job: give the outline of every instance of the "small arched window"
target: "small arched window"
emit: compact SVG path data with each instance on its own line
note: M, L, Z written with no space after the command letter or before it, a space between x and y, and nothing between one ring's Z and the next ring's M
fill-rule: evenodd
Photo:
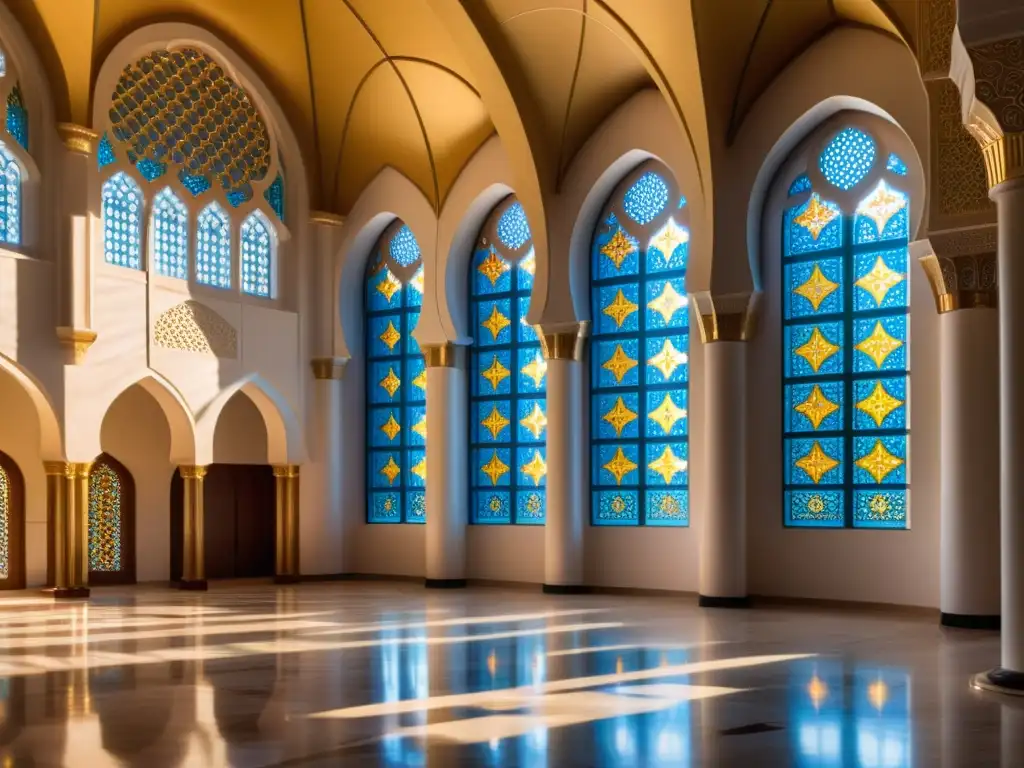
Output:
M151 218L151 248L157 273L164 276L188 280L188 211L185 205L169 187L162 190L154 199Z
M135 180L124 172L119 172L105 182L102 189L102 213L104 237L104 259L108 263L133 269L142 269L141 226L143 202L142 192Z
M89 470L88 547L89 577L91 583L131 583L135 577L134 550L134 484L127 470L111 456L103 453Z
M197 219L196 244L196 279L199 283L219 288L230 288L232 277L231 241L230 222L227 212L217 203L213 202L201 211Z
M0 240L6 243L16 245L21 242L21 170L17 160L0 141Z
M243 293L261 297L271 297L273 273L274 239L273 227L263 214L255 210L242 223L240 240L241 246L241 287Z

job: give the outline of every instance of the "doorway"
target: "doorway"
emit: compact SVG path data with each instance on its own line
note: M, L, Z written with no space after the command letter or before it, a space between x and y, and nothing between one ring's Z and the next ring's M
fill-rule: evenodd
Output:
M4 453L0 451L0 589L24 589L26 580L25 573L25 530L24 481L20 470L15 462Z

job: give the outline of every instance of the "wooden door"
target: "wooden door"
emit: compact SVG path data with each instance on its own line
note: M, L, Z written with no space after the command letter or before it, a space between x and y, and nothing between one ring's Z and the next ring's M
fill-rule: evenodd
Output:
M26 585L25 566L25 525L24 484L23 477L16 463L8 456L0 451L0 589L24 589Z
M275 567L275 545L276 525L275 482L271 468L266 466L238 465L235 470L235 578L241 578L273 576Z
M103 454L94 462L89 475L88 543L89 585L96 586L136 583L135 491L133 478L126 468L109 454Z

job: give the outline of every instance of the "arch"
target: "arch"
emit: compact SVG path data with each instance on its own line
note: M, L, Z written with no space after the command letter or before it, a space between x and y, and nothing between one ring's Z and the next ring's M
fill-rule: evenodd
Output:
M258 209L251 212L243 221L240 228L240 273L239 280L242 293L260 297L269 298L275 294L276 282L277 238L274 226L263 212Z
M150 212L149 235L149 246L150 260L156 273L163 276L185 280L189 280L189 215L188 208L171 186L166 186L154 196Z
M102 203L103 255L106 263L138 270L144 269L142 245L142 236L144 201L142 190L137 181L130 175L124 172L117 172L103 182L101 195Z
M94 461L89 474L88 542L89 585L132 584L136 579L136 500L134 479L126 467L110 454L103 453Z
M0 450L0 590L15 589L24 589L26 584L25 529L25 490L24 479L20 469L14 460Z
M204 207L196 218L195 245L195 278L198 283L227 290L232 286L234 271L234 252L231 222L228 212L215 200Z
M64 453L62 431L53 404L37 379L18 363L0 352L0 371L5 372L14 378L30 398L34 406L39 425L40 435L40 453L43 461L64 461Z

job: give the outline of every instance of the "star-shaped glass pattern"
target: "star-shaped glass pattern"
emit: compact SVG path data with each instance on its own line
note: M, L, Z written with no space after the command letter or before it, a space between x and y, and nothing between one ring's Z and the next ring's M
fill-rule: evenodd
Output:
M907 200L905 196L891 189L884 180L879 182L871 194L862 201L857 208L857 213L869 217L875 222L878 232L883 233L890 219L907 205Z
M425 415L412 427L413 431L421 437L425 441L427 437L427 421Z
M818 372L820 368L830 357L838 352L840 347L829 341L821 332L819 328L815 326L808 341L794 350L796 354L806 360L814 372Z
M481 469L490 479L492 484L496 486L502 477L510 471L509 466L502 461L498 455L497 451L494 451L490 459Z
M796 224L806 229L811 235L813 239L817 240L821 233L840 213L838 209L830 204L823 203L819 196L815 192L811 197L806 209L793 220Z
M811 449L807 454L795 462L796 466L803 470L814 483L818 484L823 476L838 466L839 462L825 452L818 441L814 441Z
M427 459L424 457L415 465L411 469L412 473L419 477L426 482L427 474Z
M501 258L492 250L485 259L481 262L477 268L478 272L490 281L492 286L496 286L498 281L502 275L510 270L510 266L505 260Z
M393 456L389 456L386 464L380 469L380 473L389 481L389 485L394 485L394 483L401 471L399 466L395 461Z
M618 447L614 456L606 463L602 466L615 478L617 485L621 485L622 481L627 475L636 470L638 465L627 457L624 453L621 447Z
M381 431L388 437L389 441L394 441L395 438L401 430L401 426L395 418L393 411L389 416L388 420L380 427Z
M886 389L881 381L876 381L875 386L870 395L857 403L856 407L873 419L879 429L887 417L894 411L903 405L903 401L891 395Z
M426 369L423 369L413 380L413 385L426 393L427 385L427 376Z
M622 264L629 255L635 251L636 247L630 238L620 229L618 229L607 244L601 248L601 253L609 259L614 265L617 271L621 269Z
M543 382L547 371L547 363L544 359L542 354L538 351L530 361L522 367L521 373L529 378L534 382L535 386L539 388Z
M869 474L878 483L882 483L887 475L904 464L904 460L888 451L880 438L869 453L856 460L855 464Z
M686 409L680 408L673 401L671 393L666 393L660 405L649 413L649 418L661 427L665 435L670 434L677 421L686 418L687 414Z
M638 361L628 356L625 352L622 345L618 344L612 356L602 364L602 367L610 372L615 377L617 382L621 383L624 376L632 369L638 365Z
M620 328L627 318L638 310L638 305L631 301L625 296L624 292L620 289L617 293L612 302L603 309L603 313L615 321L617 327Z
M486 320L481 323L481 326L486 329L492 334L492 338L496 340L503 329L509 326L511 322L506 316L499 311L497 305L493 305L491 314Z
M622 397L619 397L612 408L603 415L602 419L612 426L615 430L617 436L621 436L622 431L628 424L637 419L637 414L626 406Z
M512 423L499 410L495 404L488 416L480 424L489 431L493 439L497 439L500 433Z
M512 374L512 373L502 364L497 355L493 355L491 365L480 374L484 378L491 384L491 388L496 391L503 380Z
M670 217L661 230L652 238L651 245L656 248L662 254L665 261L669 261L672 257L677 247L689 242L689 232L680 226Z
M532 459L521 467L521 473L531 479L535 486L539 486L547 471L546 463L541 455L540 450L535 450Z
M665 338L661 350L647 360L647 364L655 368L661 372L665 381L669 380L679 366L684 365L688 362L688 356L684 353L677 350L670 339Z
M377 284L376 289L385 299L386 301L390 302L396 293L401 290L401 284L390 270L385 270L386 273L383 279Z
M802 284L793 289L794 293L808 300L816 313L820 309L820 304L839 288L838 284L828 279L823 273L820 266L816 264L810 277Z
M672 285L671 281L667 281L660 295L648 302L647 307L661 315L665 323L670 323L676 312L687 305L687 301L686 297L679 294Z
M903 345L902 341L891 336L885 329L881 321L877 321L873 332L854 347L872 359L877 367L881 368L888 356Z
M671 446L666 446L661 454L656 460L652 461L648 464L648 468L660 475L666 484L671 484L675 475L686 471L687 467L687 463L684 459L677 457L673 451Z
M379 384L388 394L392 399L402 383L396 374L393 367L390 367L388 373L379 383Z
M795 410L808 418L816 431L826 418L838 410L840 406L827 398L819 385L814 385L808 397L802 402L794 406Z
M879 255L872 269L862 277L856 281L855 285L867 291L874 299L877 305L881 307L889 290L905 279L904 275L889 268L883 257Z
M393 351L395 346L401 340L401 335L397 328L395 327L393 322L389 320L387 327L378 337L384 345L388 347L389 351Z
M533 410L525 417L521 419L519 423L532 434L536 439L540 439L547 424L547 418L543 411L537 403L534 403Z

